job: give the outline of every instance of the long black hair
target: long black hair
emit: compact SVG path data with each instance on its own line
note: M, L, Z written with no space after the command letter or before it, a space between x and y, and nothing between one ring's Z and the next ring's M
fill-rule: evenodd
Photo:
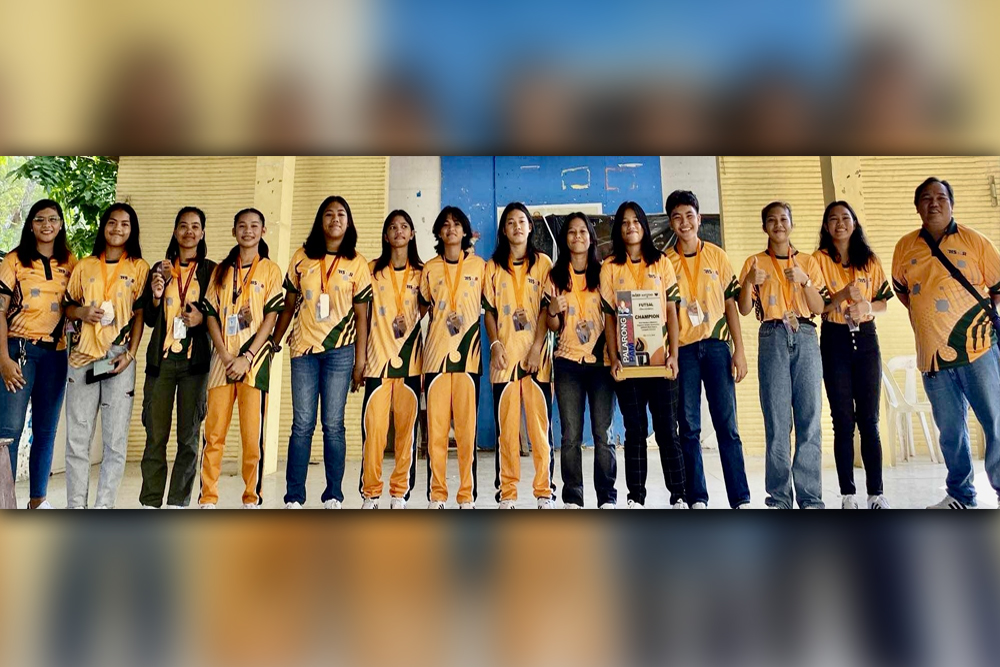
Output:
M66 263L69 259L70 253L67 240L66 224L61 206L52 199L41 199L30 208L22 230L21 238L16 250L20 262L26 266L30 266L35 259L43 259L37 248L37 240L33 231L33 220L40 211L51 208L56 211L61 221L61 228L54 241L52 257L59 263Z
M834 201L825 210L820 232L819 249L826 252L833 260L842 264L845 258L840 257L833 239L828 229L828 218L835 207L843 207L848 211L855 223L855 229L850 239L847 259L850 266L859 270L865 270L875 255L869 244L857 215L851 205L845 201Z
M641 243L641 254L646 264L651 265L661 258L662 253L656 248L645 211L638 203L631 201L625 201L618 209L614 218L611 235L612 239L612 262L619 265L626 264L628 257L626 246L622 234L625 213L630 209L634 211L643 230L643 237Z
M328 207L335 203L342 205L346 210L348 221L348 226L337 252L337 256L353 260L357 255L356 249L358 234L351 209L348 203L342 196L328 196L318 208L312 228L303 246L308 258L315 260L323 259L327 254L326 236L324 229L324 216Z
M462 242L462 251L468 251L472 246L472 237L473 233L470 219L460 208L453 206L446 206L440 212L433 225L432 232L436 240L435 250L439 256L444 256L445 248L444 242L440 237L440 233L446 220L450 216L455 221L460 223L465 233Z
M130 234L125 244L125 251L130 259L142 259L140 240L140 229L138 217L133 207L126 203L119 202L110 206L102 213L92 254L95 257L100 257L105 253L107 244L105 232L107 224L112 213L119 211L125 212L130 217Z
M593 290L598 289L600 285L601 264L598 252L598 241L595 227L586 214L576 211L565 218L557 238L557 260L552 269L550 274L553 284L562 292L570 292L572 288L571 271L572 271L571 254L568 243L568 236L570 224L573 220L582 220L585 224L590 237L590 243L587 260L586 278L587 290Z
M372 273L376 274L391 265L392 246L386 239L390 226L397 216L403 218L413 232L411 239L408 245L408 261L410 266L415 269L422 269L423 263L418 252L414 223L410 215L404 210L393 210L387 217L382 228L382 252L376 262Z
M217 267L214 280L216 288L222 288L225 284L225 279L228 271L236 266L240 253L240 247L238 243L231 250L225 259ZM234 229L240 217L246 214L252 214L256 215L260 218L262 225L262 229L266 229L266 220L264 214L256 208L247 208L238 212L234 217ZM269 249L262 237L258 246L258 256L262 259L268 258L269 254Z
M199 208L191 206L184 206L178 213L175 220L174 231L176 231L181 221L182 216L192 213L199 217L204 233L206 222L206 214ZM179 244L175 236L172 236L166 252L166 259L172 262L178 259L180 255L180 249ZM201 262L207 257L207 246L204 235L197 248L197 262Z
M522 202L512 202L506 206L499 220L496 248L492 257L495 264L510 274L510 256L511 246L505 231L506 222L509 215L515 212L523 212L527 219L529 224L529 232L527 237L526 258L529 273L537 261L539 252L534 245L534 232L535 226L534 221L527 207Z

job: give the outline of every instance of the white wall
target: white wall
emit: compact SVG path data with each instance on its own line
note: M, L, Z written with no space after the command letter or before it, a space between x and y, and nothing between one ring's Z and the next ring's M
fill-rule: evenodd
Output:
M389 210L404 209L410 214L414 221L420 254L425 261L435 255L435 243L432 232L433 223L441 209L441 165L439 156L390 156L389 161Z
M669 194L676 190L690 190L698 196L703 214L719 214L721 210L716 156L660 156L662 185L664 201Z

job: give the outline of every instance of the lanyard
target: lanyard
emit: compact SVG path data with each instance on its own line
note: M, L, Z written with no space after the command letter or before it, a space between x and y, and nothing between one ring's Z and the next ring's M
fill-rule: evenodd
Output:
M449 290L449 301L452 313L457 312L458 292L462 275L462 270L466 253L462 252L458 261L457 269L454 281L453 281L447 261L445 261L444 271L446 284Z
M324 257L322 261L323 269L321 272L321 279L322 293L328 293L327 291L330 278L336 271L341 257L337 254L332 265L328 270L326 267L326 258Z
M235 306L238 300L242 305L246 300L246 288L251 282L259 263L259 255L254 257L252 264L246 278L242 281L242 285L238 288L238 277L242 270L242 264L241 259L237 257L236 265L233 276L233 285L232 302Z
M689 286L691 298L696 302L701 295L700 284L702 277L701 269L702 257L702 253L704 246L704 241L698 247L695 256L695 267L693 276L688 265L687 258L680 248L678 244L675 249L680 257L680 261L683 272L687 278Z
M101 267L103 283L103 295L105 301L109 301L111 297L110 293L116 282L118 276L113 276L113 280L109 283L108 278L108 267L105 255L101 254ZM127 254L123 254L119 261L119 263L127 259Z
M402 283L402 287L399 286L396 275L396 270L391 264L388 268L392 282L396 303L397 315L402 314L403 308L403 296L409 281L410 273L410 266L407 262Z
M626 261L630 272L633 278L636 290L642 290L642 287L644 280L643 272L646 267L645 261L641 260L637 263L632 262L630 256Z
M768 249L768 253L772 263L777 273L777 279L781 285L781 291L784 302L784 311L794 310L795 306L793 299L794 288L788 281L784 274L773 251L774 250ZM792 254L793 250L789 247L788 268L792 268L795 266Z
M197 267L197 262L193 262L190 266L188 276L182 288L181 283L181 269L179 260L175 260L173 275L177 281L177 287L180 299L180 307L182 312L186 304L186 296L187 294Z
M579 276L571 269L572 290L578 305L578 319L584 320L586 314L582 294L587 293L587 278L586 274ZM578 284L578 277L580 281Z
M512 276L514 287L515 299L518 311L523 309L524 293L524 288L528 270L526 259L519 267L515 264L511 263L509 268Z

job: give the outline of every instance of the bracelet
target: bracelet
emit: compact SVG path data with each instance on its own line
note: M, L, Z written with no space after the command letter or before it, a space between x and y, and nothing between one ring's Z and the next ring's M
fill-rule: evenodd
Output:
M256 355L248 349L242 356L245 358L247 358L248 362L252 364L254 360Z
M496 340L491 344L490 349L492 351L494 346L498 345L498 344L502 346L503 345L502 341L498 340Z

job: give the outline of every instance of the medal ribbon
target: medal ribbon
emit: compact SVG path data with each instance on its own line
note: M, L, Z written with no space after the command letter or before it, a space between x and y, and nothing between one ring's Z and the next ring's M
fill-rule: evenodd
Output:
M794 288L789 282L785 276L784 271L780 266L774 252L769 247L768 253L772 263L777 273L777 278L781 285L781 293L784 303L783 311L786 313L790 311L795 311L795 306L793 298L794 292ZM792 254L792 250L790 246L789 251L788 264L787 268L792 268L795 266Z
M397 315L403 315L403 298L410 276L411 271L409 263L406 264L401 288L398 282L396 275L396 269L390 265L388 268L392 282L396 305Z
M457 312L458 294L458 290L462 276L462 272L465 256L464 250L460 255L454 280L452 278L448 264L445 261L444 271L446 284L449 290L449 302L452 314Z
M106 256L103 253L100 258L103 283L103 289L104 301L110 301L112 297L110 293L116 282L117 276L113 276L113 280L109 283L108 278L108 265L106 260ZM128 258L127 253L120 258L119 263L126 260Z
M700 288L703 275L701 271L702 259L702 251L704 247L704 241L698 247L695 256L695 264L694 273L692 274L689 268L687 258L680 249L679 245L675 248L679 256L682 269L687 279L690 291L691 300L698 301L702 293Z
M242 264L241 259L237 256L235 271L233 275L233 295L232 302L235 306L238 300L241 306L247 301L246 288L251 282L259 263L259 256L255 256L249 271L246 277L237 291L237 283L239 274L242 272Z
M632 262L630 256L627 260L627 265L634 281L635 289L642 290L643 280L643 272L646 266L644 260L641 260L637 263Z
M174 265L172 274L177 282L177 287L180 300L180 309L182 313L186 304L186 297L197 267L197 262L193 262L190 266L188 276L182 288L181 283L181 269L179 260L176 260Z

